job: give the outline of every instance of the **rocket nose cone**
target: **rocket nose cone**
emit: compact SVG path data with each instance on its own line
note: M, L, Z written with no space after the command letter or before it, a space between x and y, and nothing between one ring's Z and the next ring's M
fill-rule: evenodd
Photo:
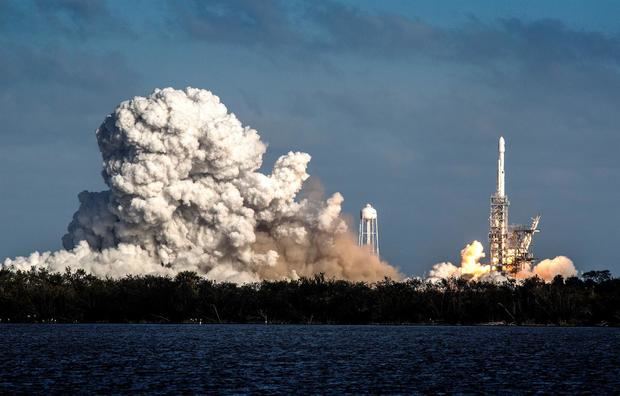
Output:
M500 137L499 142L499 150L500 152L504 152L505 150L505 141L503 137Z

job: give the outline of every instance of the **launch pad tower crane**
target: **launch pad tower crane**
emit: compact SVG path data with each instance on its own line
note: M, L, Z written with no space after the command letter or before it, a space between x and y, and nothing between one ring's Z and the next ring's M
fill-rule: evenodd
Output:
M540 216L534 217L530 225L509 225L508 218L508 211L510 203L505 192L505 169L504 165L505 147L505 139L500 136L498 147L498 158L496 188L495 193L491 196L490 207L489 249L492 269L507 275L514 275L528 266L533 264L534 257L530 249L534 233L539 232L537 228L540 220Z

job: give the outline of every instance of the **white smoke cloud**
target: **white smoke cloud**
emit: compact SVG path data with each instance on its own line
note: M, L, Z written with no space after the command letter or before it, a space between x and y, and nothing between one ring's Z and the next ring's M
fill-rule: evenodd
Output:
M481 264L479 261L485 257L484 248L482 244L478 241L474 241L470 244L467 244L461 251L461 265L458 267L448 262L439 263L434 265L429 273L428 279L432 281L438 281L442 279L455 278L464 278L470 280L501 282L507 280L504 276L495 271L491 271L490 265Z
M578 275L578 273L572 260L564 256L558 256L552 259L545 259L538 263L533 269L527 268L517 274L517 278L522 279L537 276L547 282L552 281L555 276L560 275L565 278Z
M100 276L122 276L126 274L173 274L190 269L218 281L249 282L264 279L296 278L322 272L329 276L353 280L376 281L385 277L400 278L399 272L354 243L340 214L343 198L338 192L325 201L295 198L308 176L306 168L311 156L300 152L290 152L277 160L270 175L258 173L266 147L255 130L245 126L209 91L190 88L181 91L168 88L121 103L105 120L96 133L104 163L102 174L109 191L79 193L80 206L63 238L64 251L35 253L29 256L5 260L4 266L19 269L38 266L61 272L66 267L81 268Z
M439 281L443 279L456 278L464 278L470 280L500 283L508 280L505 276L496 271L491 270L491 266L479 263L485 256L483 245L479 241L474 241L466 246L461 252L461 265L458 267L448 262L439 263L434 265L429 273L428 279L432 281ZM515 279L524 279L536 276L549 283L555 276L560 275L564 277L576 276L578 272L575 268L572 260L564 256L559 256L552 259L546 259L535 265L533 269L529 267L516 274Z

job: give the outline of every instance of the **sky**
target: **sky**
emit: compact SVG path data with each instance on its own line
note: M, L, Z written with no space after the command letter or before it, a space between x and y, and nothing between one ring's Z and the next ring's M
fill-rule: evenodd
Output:
M77 194L84 190L97 191L106 189L100 174L101 162L94 131L119 102L167 86L182 88L189 86L212 90L244 124L255 128L269 145L264 166L267 171L278 156L294 149L312 154L309 173L322 184L327 194L339 191L345 196L344 208L355 224L360 207L370 201L379 211L381 256L409 275L423 275L438 261L458 262L461 248L475 239L487 244L489 198L495 188L498 136L506 137L506 190L511 202L510 222L527 223L535 214L541 214L540 232L534 240L534 252L540 259L564 255L573 259L578 270L607 269L620 276L620 261L617 252L620 235L620 160L617 154L620 142L620 2L607 0L515 1L387 1L196 1L0 0L0 258L62 248L60 239L78 206Z

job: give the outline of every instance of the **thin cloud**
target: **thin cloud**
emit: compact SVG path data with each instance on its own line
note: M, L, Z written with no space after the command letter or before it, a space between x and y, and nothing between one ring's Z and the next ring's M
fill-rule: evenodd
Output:
M475 64L508 60L519 60L526 62L618 62L620 58L620 38L602 33L573 29L560 21L551 19L524 21L516 18L502 19L487 24L471 16L460 26L452 28L438 27L422 20L386 12L374 12L333 1L323 2L287 2L271 0L258 3L246 0L204 2L192 1L173 2L170 9L174 14L174 27L195 40L244 46L283 47L300 48L316 53L350 53L381 58L427 58Z
M13 32L20 34L33 34L58 35L78 40L83 40L95 37L128 36L134 36L130 23L119 13L124 4L120 2L110 2L103 0L5 0L0 3L0 31Z

